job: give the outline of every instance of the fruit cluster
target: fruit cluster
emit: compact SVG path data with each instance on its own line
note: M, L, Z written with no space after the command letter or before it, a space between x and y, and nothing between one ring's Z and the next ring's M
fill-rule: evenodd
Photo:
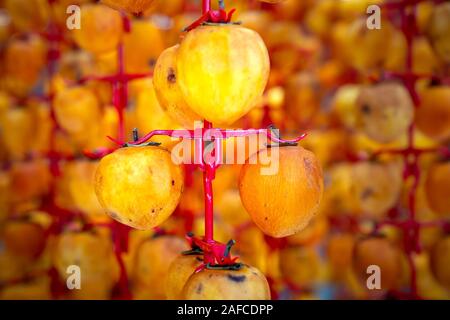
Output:
M226 1L190 0L0 0L0 299L273 299L450 298L450 193L450 102L449 3L430 0L408 2L384 0L230 0ZM207 160L208 156L222 156L222 150L244 153L243 161L231 164ZM377 4L381 28L369 29L367 7ZM277 160L276 172L262 174L268 165L262 159ZM379 267L381 280L369 284L373 265ZM181 148L192 152L181 156L183 164L175 161L174 154ZM253 149L246 136L266 140ZM227 138L204 137L209 130ZM77 289L77 269L81 274L81 289ZM291 139L300 132L308 132L307 137ZM287 140L282 140L273 127L279 128Z

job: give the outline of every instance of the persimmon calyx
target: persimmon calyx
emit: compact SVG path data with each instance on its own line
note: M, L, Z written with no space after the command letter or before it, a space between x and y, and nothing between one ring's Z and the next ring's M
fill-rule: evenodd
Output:
M155 146L160 146L161 144L161 143L149 141L150 142L147 142L140 144L124 143L122 147L138 147Z
M241 263L237 263L222 265L212 265L209 263L205 265L206 270L207 269L214 270L231 270L235 271L240 270L243 266L243 264Z
M266 148L282 147L293 146L298 146L298 143L296 142L278 142L274 143L265 143ZM282 139L278 129L277 129L275 125L271 124L266 128L270 130L272 136L276 137L276 138L281 140Z
M188 32L204 24L213 23L218 24L231 23L231 22L233 15L236 11L236 9L232 9L228 12L223 8L218 9L220 10L210 10L203 14L200 18L195 21L190 25L186 27L183 31Z

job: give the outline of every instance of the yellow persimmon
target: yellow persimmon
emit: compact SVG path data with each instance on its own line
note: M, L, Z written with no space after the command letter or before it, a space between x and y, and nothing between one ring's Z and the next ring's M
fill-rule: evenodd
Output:
M267 83L269 74L269 58L267 50L260 36L252 30L234 25L215 25L213 26L201 26L188 33L180 44L177 56L177 73L179 81L179 86L185 100L192 110L210 122L227 125L231 124L247 113L256 103L261 96Z
M153 146L145 147L129 147L120 149L102 159L96 173L95 180L95 190L100 203L105 210L113 219L138 229L150 229L164 222L172 213L178 205L184 185L183 169L172 162L170 153L165 149Z

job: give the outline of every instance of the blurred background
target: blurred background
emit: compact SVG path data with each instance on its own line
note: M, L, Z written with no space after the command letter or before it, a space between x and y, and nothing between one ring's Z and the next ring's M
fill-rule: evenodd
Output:
M265 273L274 299L450 299L450 165L449 161L450 121L450 1L364 0L287 0L274 4L251 0L226 0L227 9L237 9L233 19L258 32L269 50L271 62L270 81L264 96L255 108L232 126L238 128L264 128L273 123L287 138L306 131L309 136L299 144L317 154L324 172L325 191L319 212L310 225L299 234L281 239L266 237L253 223L242 205L238 188L239 165L221 166L214 182L216 240L226 243L230 238L237 241L232 253ZM149 232L132 230L112 222L98 203L94 190L93 178L101 153L115 146L105 136L119 137L124 131L129 141L133 127L143 133L156 129L182 128L160 106L154 92L151 75L157 58L163 50L178 43L183 35L182 30L201 16L201 2L193 0L159 1L138 16L125 15L97 1L81 0L0 0L0 299L165 299L165 281L170 263L187 245L183 237L186 232L203 235L203 190L201 172L186 167L186 186L178 209L159 229ZM82 290L69 290L66 285L67 266L78 264L82 271ZM380 265L382 290L369 290L366 285L368 265ZM77 10L69 5L81 7L81 29L75 28ZM165 147L172 148L171 140L158 138ZM124 75L129 75L127 84L117 80Z

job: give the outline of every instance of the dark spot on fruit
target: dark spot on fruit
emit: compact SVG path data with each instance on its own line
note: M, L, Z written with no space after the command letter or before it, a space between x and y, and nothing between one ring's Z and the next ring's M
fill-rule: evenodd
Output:
M122 221L120 217L114 212L109 212L110 217L120 222Z
M303 161L305 169L307 179L307 183L310 188L311 188L314 186L313 177L313 165L310 159L308 158L304 158Z
M361 199L366 199L372 196L374 192L372 189L368 188L367 189L363 189L365 190L361 193Z
M201 282L197 287L196 292L198 294L200 294L202 292L203 288L203 286Z
M237 276L229 274L228 277L230 280L238 283L243 282L245 281L246 277L245 275L239 276Z
M151 67L154 67L156 63L156 60L153 58L148 61L148 65Z
M169 68L167 78L168 82L173 84L176 83L176 77L175 72L173 68Z
M310 160L311 159L305 158L304 159L304 164L306 172L309 173L312 169L312 164Z
M151 209L153 210L150 212L154 213L155 211L155 209Z
M371 109L370 105L366 104L363 104L361 108L361 109L364 114L369 114L371 113Z
M267 221L268 219L268 217L265 217L264 220Z
M172 186L176 185L175 184L175 181L173 179L171 182Z

